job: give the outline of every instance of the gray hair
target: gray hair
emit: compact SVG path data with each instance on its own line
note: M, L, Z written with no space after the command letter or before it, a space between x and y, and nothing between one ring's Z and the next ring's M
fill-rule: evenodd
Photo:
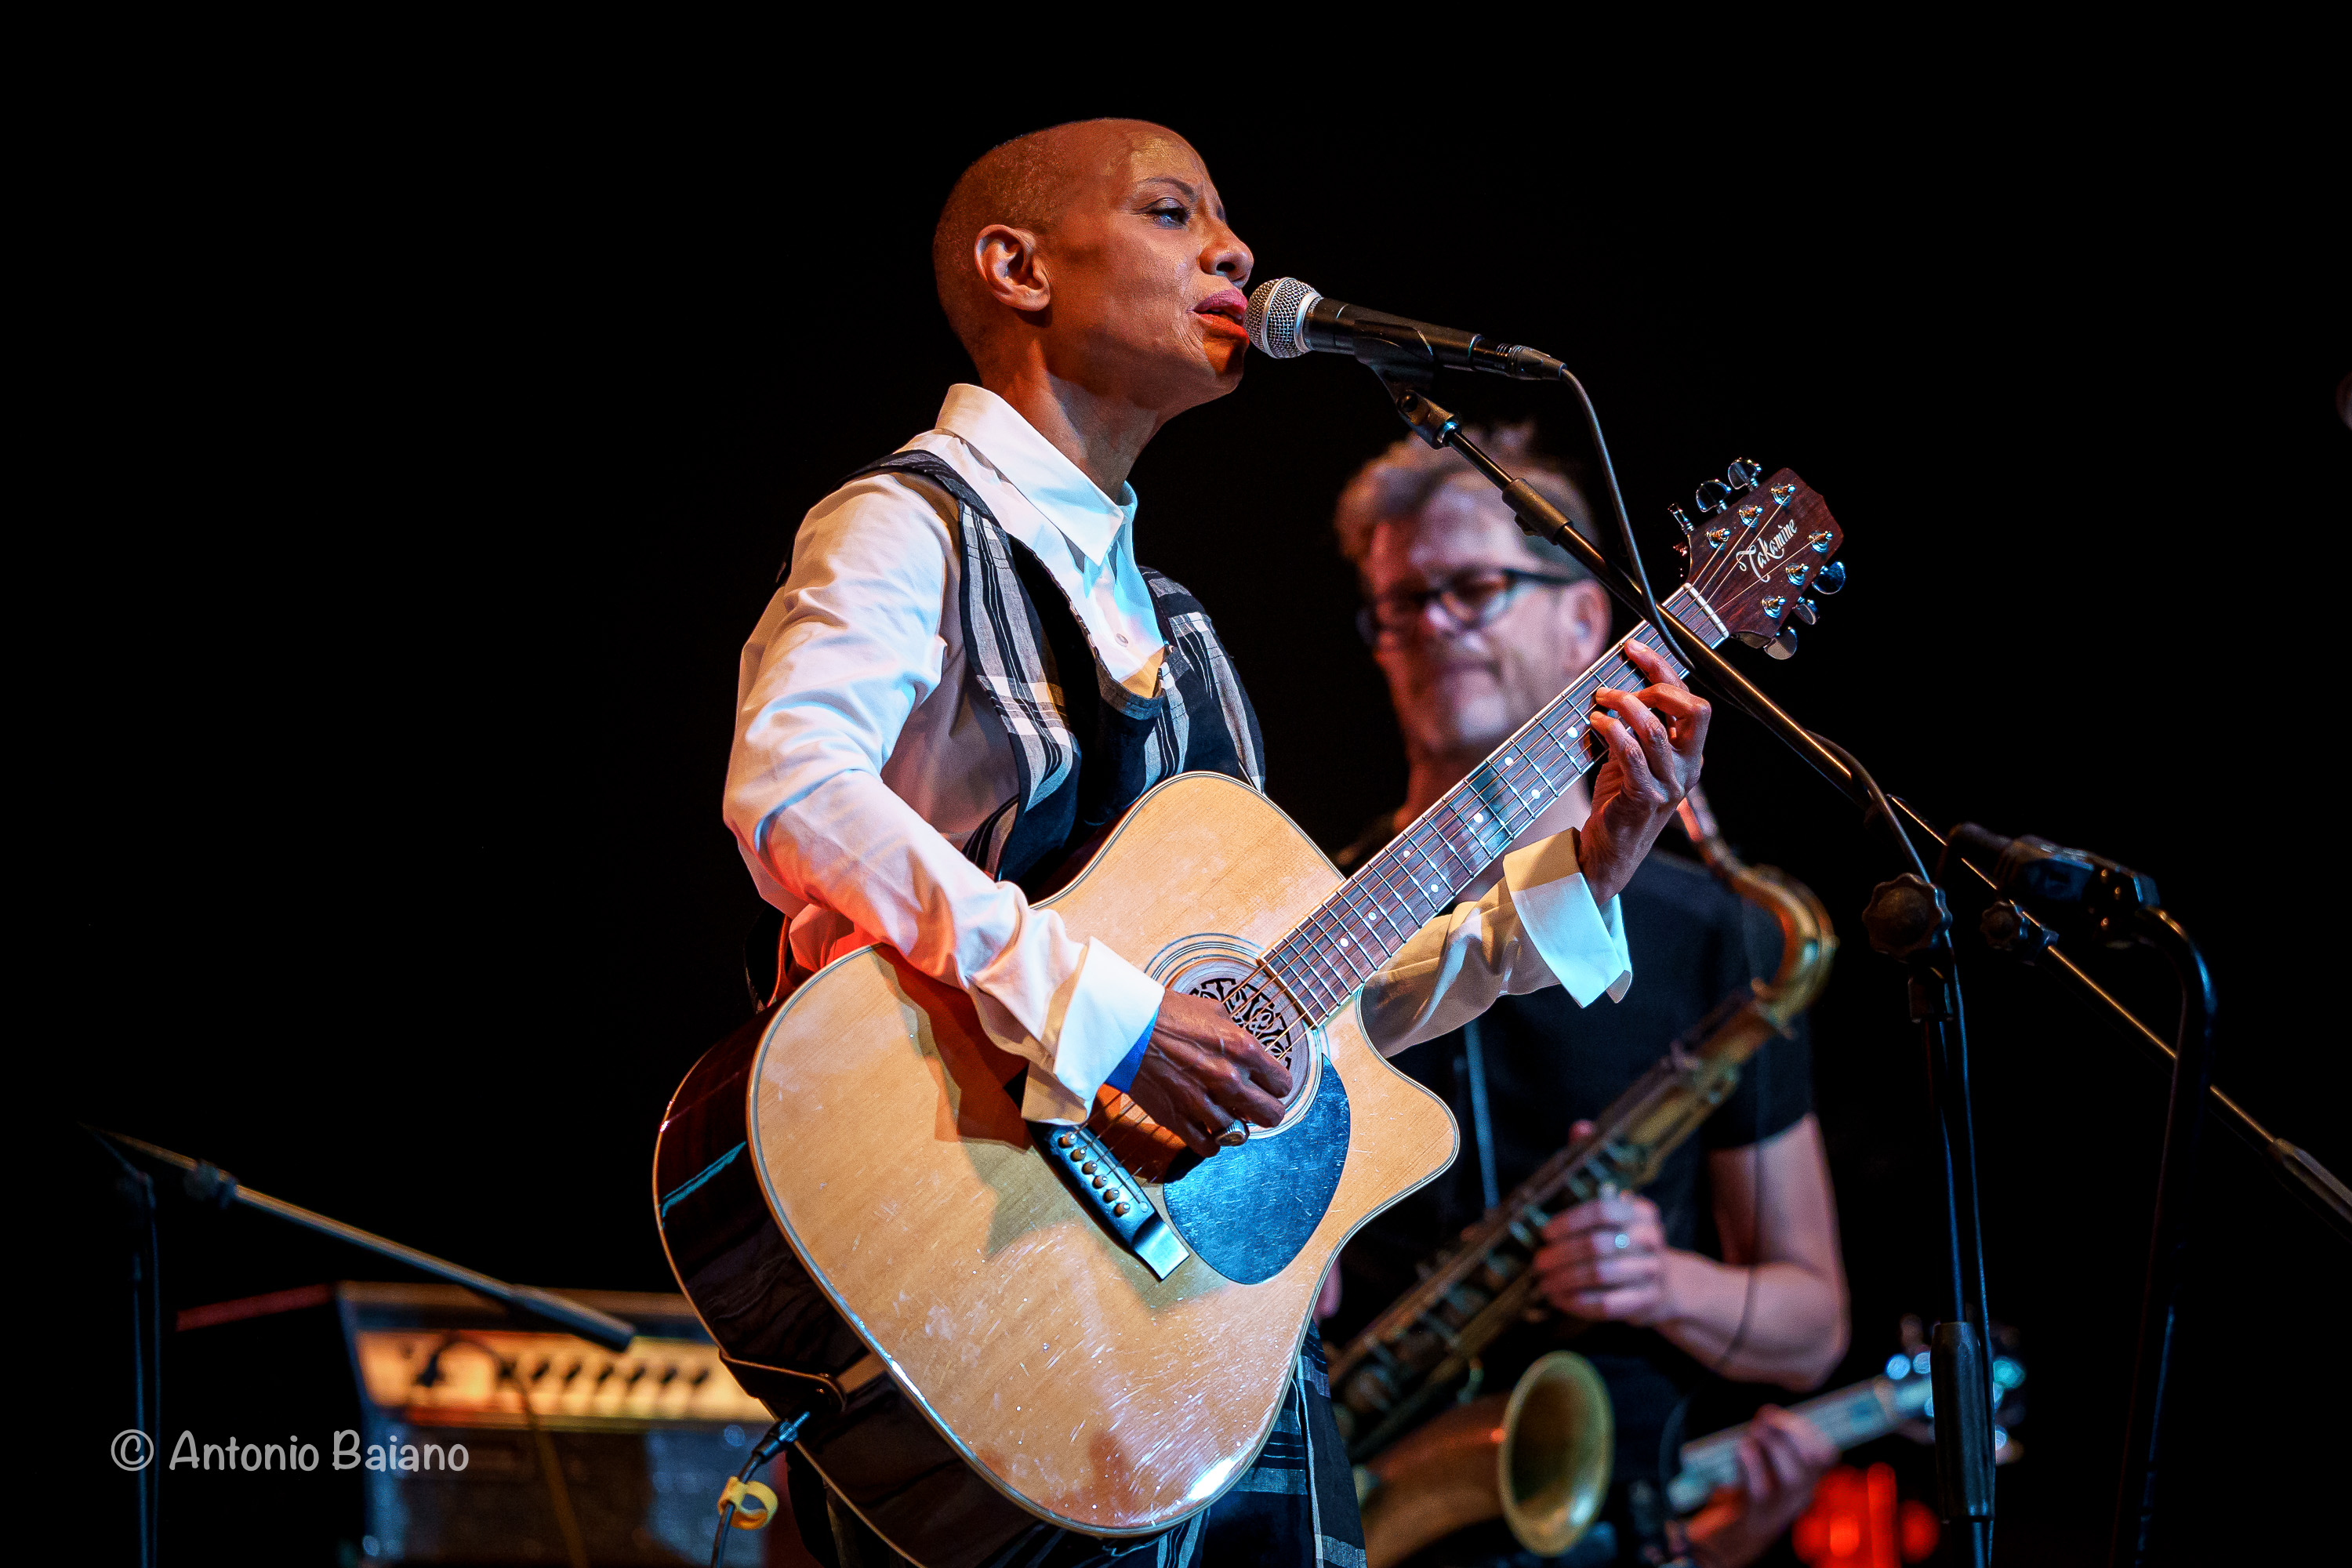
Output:
M1459 486L1484 489L1488 482L1452 448L1431 448L1415 437L1402 438L1361 468L1341 491L1333 522L1341 553L1361 572L1369 556L1373 532L1381 523L1417 518L1441 490ZM1465 431L1472 441L1581 526L1590 513L1580 490L1561 462L1537 450L1533 422ZM1527 551L1569 577L1582 579L1590 574L1563 549L1545 540L1525 536Z

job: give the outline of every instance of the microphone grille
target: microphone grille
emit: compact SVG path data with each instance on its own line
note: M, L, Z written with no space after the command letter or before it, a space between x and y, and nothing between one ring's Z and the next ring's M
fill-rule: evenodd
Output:
M1298 357L1309 351L1301 331L1307 310L1321 297L1316 290L1295 278L1279 278L1261 283L1249 296L1244 324L1253 346L1271 357L1280 359Z

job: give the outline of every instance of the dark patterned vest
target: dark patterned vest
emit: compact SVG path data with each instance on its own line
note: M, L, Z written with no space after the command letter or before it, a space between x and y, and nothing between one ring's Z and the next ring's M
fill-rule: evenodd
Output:
M1184 771L1215 771L1263 789L1263 742L1254 710L1208 616L1185 588L1149 568L1142 569L1166 652L1156 695L1139 699L1111 678L1066 595L1034 552L1007 533L966 481L946 461L928 452L907 450L860 468L847 479L879 473L903 474L933 484L957 502L961 586L959 609L971 699L995 714L1014 746L1019 787L969 838L964 852L981 868L1034 892L1066 858L1160 780Z

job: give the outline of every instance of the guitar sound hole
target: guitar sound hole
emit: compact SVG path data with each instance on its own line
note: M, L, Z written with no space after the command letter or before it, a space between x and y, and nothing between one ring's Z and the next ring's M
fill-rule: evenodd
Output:
M1172 990L1214 1000L1291 1073L1292 1091L1284 1103L1284 1117L1275 1131L1285 1131L1297 1122L1315 1096L1324 1054L1311 1019L1303 1018L1289 994L1275 984L1258 964L1255 945L1224 933L1198 933L1170 943L1144 965L1147 973ZM1269 1130L1252 1128L1251 1137L1264 1136Z
M1216 1001L1274 1057L1289 1068L1298 1035L1293 1019L1279 993L1262 984L1252 985L1248 975L1214 975L1186 988L1191 994Z

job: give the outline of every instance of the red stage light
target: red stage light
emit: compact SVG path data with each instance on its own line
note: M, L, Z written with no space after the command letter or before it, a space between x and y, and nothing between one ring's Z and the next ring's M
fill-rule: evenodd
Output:
M1801 1560L1818 1568L1898 1568L1899 1563L1920 1563L1934 1552L1940 1533L1934 1514L1921 1502L1898 1499L1893 1468L1882 1463L1871 1466L1866 1474L1843 1465L1827 1473L1818 1486L1812 1504L1791 1528L1791 1547Z
M1934 1511L1925 1504L1915 1500L1906 1500L1901 1505L1898 1522L1898 1531L1903 1559L1907 1564L1923 1562L1934 1553L1940 1538L1940 1527Z

